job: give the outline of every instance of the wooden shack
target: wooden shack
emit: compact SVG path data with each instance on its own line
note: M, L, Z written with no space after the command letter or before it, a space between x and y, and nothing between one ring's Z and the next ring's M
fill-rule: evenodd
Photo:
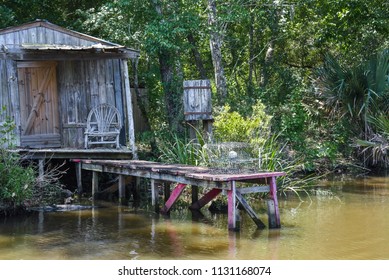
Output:
M93 107L103 103L114 105L119 111L123 119L124 125L120 134L120 144L124 146L129 143L130 148L135 151L134 126L127 61L139 58L139 51L77 32L69 30L43 20L37 20L33 22L0 30L0 108L6 106L7 114L15 121L16 147L31 149L82 149L84 145L84 134L88 113ZM0 118L0 122L4 120L4 114Z

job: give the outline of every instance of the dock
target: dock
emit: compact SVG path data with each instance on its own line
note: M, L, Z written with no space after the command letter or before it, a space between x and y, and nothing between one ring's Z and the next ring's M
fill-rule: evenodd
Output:
M244 195L252 193L268 193L267 200L267 211L269 228L280 228L281 226L277 195L276 177L285 176L285 172L276 172L240 170L214 168L176 164L166 164L162 163L138 160L112 160L74 159L78 172L80 173L84 170L92 171L92 195L98 192L98 173L110 173L118 175L119 201L124 201L125 197L125 176L150 179L152 204L156 212L167 215L186 187L192 187L192 203L189 208L192 210L199 210L221 193L226 193L228 205L228 229L234 231L239 231L239 206L245 210L259 229L267 227L259 218L257 214L245 198ZM163 205L160 205L159 196L159 186L165 186L165 201ZM198 188L205 188L203 196L198 198ZM79 173L77 178L83 177ZM77 183L81 187L81 181ZM170 185L174 186L170 191Z

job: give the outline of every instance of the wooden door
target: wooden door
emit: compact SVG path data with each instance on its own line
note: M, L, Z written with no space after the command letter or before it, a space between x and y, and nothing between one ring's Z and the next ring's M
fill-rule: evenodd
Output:
M56 62L40 62L33 61L29 62L18 62L18 75L20 102L21 126L21 147L41 148L60 147L60 136L58 102L57 91L56 66Z

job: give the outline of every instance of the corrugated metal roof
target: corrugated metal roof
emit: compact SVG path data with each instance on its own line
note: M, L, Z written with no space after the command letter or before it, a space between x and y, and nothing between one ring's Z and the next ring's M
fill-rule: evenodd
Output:
M45 44L23 44L21 45L21 49L28 50L59 50L72 51L93 50L100 51L109 50L111 51L126 50L126 47L118 45L114 46L110 45L104 45L100 43L88 46L63 45Z
M14 49L21 49L27 51L48 51L52 50L73 51L100 51L104 52L104 50L114 52L121 52L131 53L131 56L135 57L139 57L139 50L132 49L121 45L98 38L72 30L67 29L51 23L45 20L37 20L35 21L17 26L0 29L0 44L4 45L5 48ZM45 32L38 29L41 28L46 29L78 39L81 44L74 43L73 40L65 41L63 45L58 44L59 42L53 42L53 38L49 41L45 41ZM20 40L20 43L25 45L15 45L13 40L13 42L5 40L6 36L10 37L10 34L21 31L26 31L24 30L31 31L31 38L35 38L32 40ZM38 34L37 32L41 32L43 34ZM4 37L2 42L1 37ZM37 44L38 41L41 44Z

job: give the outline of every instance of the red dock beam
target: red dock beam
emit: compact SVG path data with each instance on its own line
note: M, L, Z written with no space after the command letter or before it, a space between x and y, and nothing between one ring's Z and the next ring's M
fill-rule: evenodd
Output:
M187 185L185 184L177 184L177 185L172 192L169 198L166 202L164 206L161 210L161 213L167 214L170 210L170 209L180 196Z

